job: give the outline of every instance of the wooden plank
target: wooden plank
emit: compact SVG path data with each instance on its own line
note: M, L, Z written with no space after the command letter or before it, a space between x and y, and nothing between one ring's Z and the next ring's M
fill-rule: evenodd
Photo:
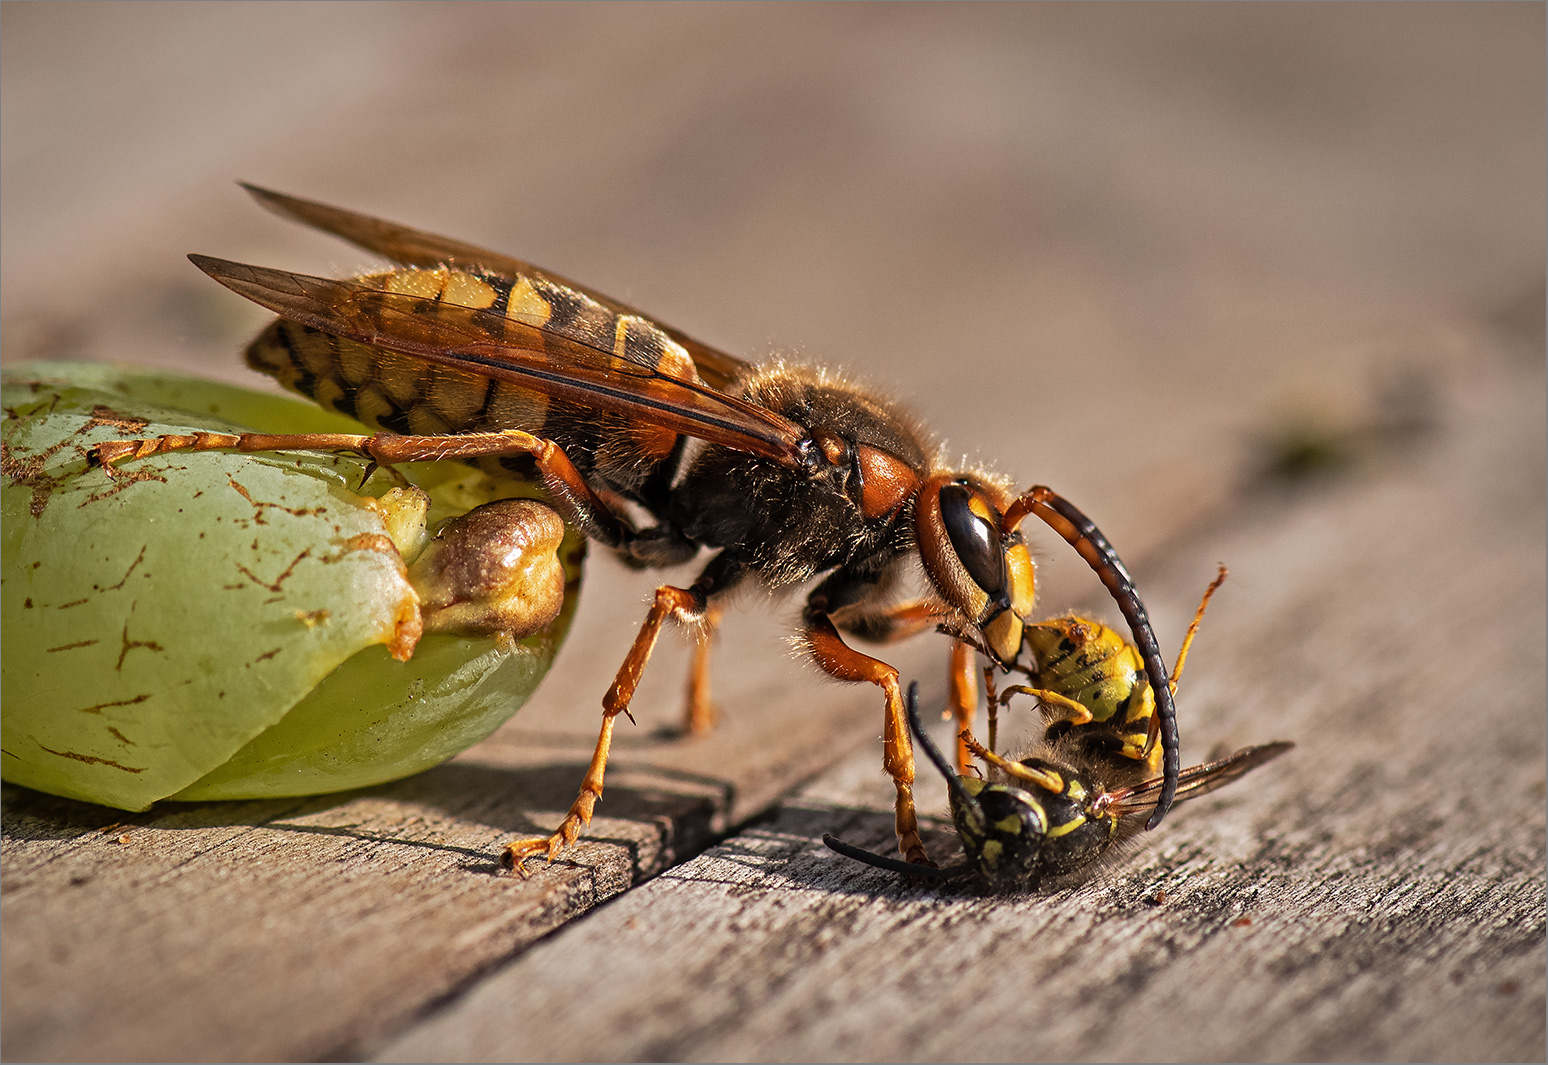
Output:
M204 804L131 816L6 789L5 893L0 905L5 937L5 1058L12 1060L284 1058L335 1057L357 1039L379 1035L383 1024L452 991L459 982L670 860L670 846L693 848L706 831L711 802L619 790L617 807L634 818L599 823L607 842L588 847L587 861L526 882L496 875L495 846L520 820L521 796L543 786L573 787L547 774L518 774L491 766L448 766L398 786L350 796L288 802Z
M1204 627L1183 690L1189 748L1291 738L1298 748L1239 784L1180 810L1134 853L1082 887L1022 898L984 897L970 888L917 886L828 853L817 840L823 830L884 850L890 833L884 785L867 759L855 757L763 822L536 947L385 1049L382 1060L1532 1060L1544 1057L1544 427L1541 368L1494 363L1456 397L1439 436L1354 478L1285 498L1243 497L1235 516L1194 531L1150 584L1172 611L1184 610L1216 557L1234 568ZM930 842L943 861L958 849L944 832Z

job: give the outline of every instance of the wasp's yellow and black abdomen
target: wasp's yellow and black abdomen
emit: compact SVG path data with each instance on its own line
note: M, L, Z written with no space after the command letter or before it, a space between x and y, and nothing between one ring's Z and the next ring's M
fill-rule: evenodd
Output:
M1025 639L1037 668L1032 677L1038 686L1081 705L1091 716L1089 723L1055 722L1050 729L1050 740L1070 739L1094 749L1107 750L1150 771L1159 765L1162 752L1158 745L1146 749L1156 700L1138 651L1114 629L1093 620L1071 615L1028 627Z
M677 433L575 407L507 379L485 376L472 367L437 364L337 336L300 323L277 318L250 344L246 356L251 366L326 407L380 430L407 435L430 436L517 428L559 442L574 454L595 457L595 469L625 484L643 477L677 447ZM655 325L638 316L615 313L593 299L545 279L504 277L443 268L402 270L364 276L356 280L372 288L427 300L422 312L433 319L436 304L483 310L533 328L533 343L542 343L540 331L551 332L595 352L598 367L629 363L681 380L696 380L695 365L685 349ZM528 459L503 460L504 467L525 470Z

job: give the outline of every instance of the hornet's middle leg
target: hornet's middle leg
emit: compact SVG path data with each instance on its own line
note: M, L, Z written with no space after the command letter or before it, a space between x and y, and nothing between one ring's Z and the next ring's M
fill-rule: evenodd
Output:
M626 713L665 620L671 615L690 623L698 623L708 611L710 596L732 584L742 572L741 564L724 552L712 559L700 576L688 589L666 586L658 588L650 611L603 701L603 719L597 743L579 793L560 826L550 836L517 840L507 845L502 856L502 865L524 872L525 860L540 855L551 862L564 848L572 844L593 816L595 805L601 797L615 718Z

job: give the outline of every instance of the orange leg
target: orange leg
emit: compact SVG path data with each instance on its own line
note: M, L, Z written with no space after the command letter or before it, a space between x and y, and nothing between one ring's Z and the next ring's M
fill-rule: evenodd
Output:
M710 605L704 614L702 627L695 646L688 679L684 728L691 734L702 734L711 731L718 716L718 711L711 699L710 664L712 642L725 610L717 603Z
M955 719L955 731L959 736L957 747L957 764L959 775L967 775L972 764L972 755L966 744L960 739L960 734L971 727L976 712L978 696L977 681L975 666L975 649L968 643L958 640L953 643L949 682L949 701L947 715Z
M697 621L706 609L704 594L696 587L691 590L662 585L657 591L651 609L603 702L603 719L597 744L578 796L558 829L551 836L513 841L504 848L502 864L525 874L524 861L540 854L549 862L577 838L582 828L589 824L597 801L602 795L605 769L609 754L614 722L618 714L627 714L629 705L655 644L663 622L673 613L690 622Z
M1094 717L1089 707L1062 694L1046 689L1017 684L1008 686L1000 696L1001 705L1007 705L1010 697L1016 694L1029 695L1039 700L1045 719L1049 724L1063 722L1076 726L1087 724L1093 721Z
M939 622L943 616L939 604L929 600L917 600L888 606L878 610L862 605L828 613L836 628L871 642L890 643L908 638Z
M885 703L883 765L896 787L895 824L900 851L909 862L931 866L919 835L912 789L915 774L912 745L896 668L850 648L842 639L826 614L808 610L805 637L816 662L828 674L842 681L874 683L884 691Z
M225 433L203 432L130 440L107 441L91 448L93 459L107 467L127 459L139 459L174 451L232 450L245 453L299 451L352 452L364 455L383 465L405 462L524 453L536 455L551 443L521 430L428 436L408 436L385 432L370 434L316 433L304 434Z
M994 675L995 666L991 663L984 666L983 670L988 720L987 736L989 749L993 750L997 745L997 721L998 711L1004 700L997 694Z
M1055 793L1064 791L1064 781L1058 774L1032 768L1017 762L1008 760L979 744L968 729L959 734L959 741L963 743L976 755L988 764L1000 769L1011 777L1033 783Z
M1169 680L1169 686L1174 694L1191 645L1199 629L1204 613L1213 595L1224 582L1228 575L1228 569L1220 563L1217 576L1207 588L1184 637L1177 660Z
M104 442L91 448L91 459L112 476L116 463L176 451L230 450L245 453L301 451L347 452L367 456L374 466L388 467L405 462L482 458L524 454L532 456L558 509L570 523L614 548L628 540L634 533L592 489L558 444L524 431L514 429L433 436L414 436L383 432L369 435L332 433L302 434L227 434L206 432Z

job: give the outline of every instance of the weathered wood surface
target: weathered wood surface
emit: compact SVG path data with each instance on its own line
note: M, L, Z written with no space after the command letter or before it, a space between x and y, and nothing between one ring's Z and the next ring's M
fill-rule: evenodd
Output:
M1137 570L1166 645L1174 647L1217 558L1233 566L1184 683L1185 740L1196 757L1216 741L1297 740L1291 756L1179 814L1137 855L1086 890L1015 902L930 894L842 864L813 841L830 828L878 847L887 835L874 694L822 683L779 644L795 603L734 613L719 652L723 728L704 740L671 737L685 655L664 641L620 742L592 842L525 883L494 872L498 842L555 824L578 784L604 690L657 578L593 564L574 634L537 698L483 746L421 778L359 793L284 802L172 806L133 816L4 788L0 1051L6 1059L425 1057L1543 1056L1542 8L1242 8L513 8L1 7L6 197L0 201L4 359L58 355L191 366L245 381L235 353L260 320L182 262L190 249L322 273L354 270L359 258L252 209L227 182L238 176L507 249L612 291L734 352L798 343L907 394L953 446L1059 488L1097 517ZM1354 465L1344 480L1286 499L1249 490L1274 436L1333 442ZM536 940L775 802L838 761L841 767L763 823L532 948ZM1037 538L1044 604L1101 606L1088 574L1051 536ZM942 647L921 639L888 656L939 696ZM1426 422L1425 396L1437 407L1431 435L1404 437L1393 419Z

